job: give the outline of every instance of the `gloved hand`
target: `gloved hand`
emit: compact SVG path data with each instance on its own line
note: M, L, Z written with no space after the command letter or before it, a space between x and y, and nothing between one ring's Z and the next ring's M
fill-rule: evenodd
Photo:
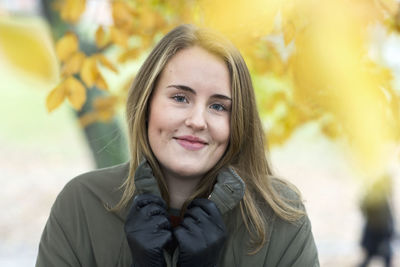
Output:
M178 267L204 267L215 266L218 260L219 254L223 246L227 236L225 226L221 215L218 209L214 203L207 199L194 199L188 207L181 225L174 229L174 234L179 246L179 250Z
M136 267L151 266L157 267L166 265L163 254L163 248L167 246L172 240L171 225L166 210L166 204L163 199L157 196L149 194L143 194L135 197L128 216L125 223L125 231L132 256L133 262L132 266Z

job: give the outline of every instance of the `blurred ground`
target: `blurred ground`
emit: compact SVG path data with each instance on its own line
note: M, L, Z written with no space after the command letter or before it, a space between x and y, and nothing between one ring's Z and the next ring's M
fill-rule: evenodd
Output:
M0 266L6 267L23 266L34 266L39 239L51 206L56 196L66 182L75 176L93 168L89 153L71 111L65 106L50 115L46 113L44 102L48 88L38 88L38 85L22 81L2 70L0 74L0 98L2 103L0 107L1 120L0 129L0 182L1 186L0 205ZM306 202L306 206L313 225L314 236L319 250L321 266L332 267L356 266L362 255L358 245L361 231L362 219L358 206L360 181L354 179L350 166L345 161L340 147L322 137L313 125L309 125L296 133L287 145L272 150L272 161L277 172L297 185L302 192ZM400 229L400 172L398 167L392 171L396 175L394 188L397 229ZM395 266L400 266L400 243L397 239L394 249L397 253ZM381 266L375 262L372 266Z
M315 125L307 125L295 134L285 146L272 150L272 161L277 172L291 181L299 188L303 195L308 213L312 223L314 237L319 251L321 267L344 267L357 266L363 255L359 245L363 220L358 204L362 195L362 181L355 178L351 166L345 159L345 155L339 143L336 144L320 135ZM396 229L400 231L400 165L391 167L394 183L393 187L394 195L394 210ZM393 244L393 251L397 252L393 266L400 266L400 241L398 237ZM383 266L379 260L373 261L370 266Z

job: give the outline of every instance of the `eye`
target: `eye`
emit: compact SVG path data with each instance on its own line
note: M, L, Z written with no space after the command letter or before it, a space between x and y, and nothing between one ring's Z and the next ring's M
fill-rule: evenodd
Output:
M177 102L186 103L188 103L188 98L187 100L186 96L182 95L175 95L171 98L173 99Z
M210 105L210 108L215 110L218 111L225 111L227 110L223 104L214 104Z

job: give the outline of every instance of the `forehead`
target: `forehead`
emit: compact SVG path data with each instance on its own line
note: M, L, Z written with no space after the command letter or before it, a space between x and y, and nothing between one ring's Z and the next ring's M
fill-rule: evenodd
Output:
M229 71L226 62L220 57L198 46L194 46L180 50L168 61L161 74L160 83L180 83L191 86L208 87L221 88L229 91L229 95L231 88Z

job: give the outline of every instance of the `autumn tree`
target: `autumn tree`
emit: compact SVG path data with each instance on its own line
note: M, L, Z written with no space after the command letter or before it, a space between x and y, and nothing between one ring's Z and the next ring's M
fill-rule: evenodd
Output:
M48 97L53 103L48 103L47 107L50 113L58 104L67 99L73 108L82 128L93 157L95 163L98 168L109 166L124 162L128 159L127 141L119 121L114 115L114 109L107 108L107 106L112 106L116 98L109 95L106 89L108 88L101 76L95 77L98 72L96 64L96 58L109 66L113 71L117 71L109 61L101 54L104 50L93 42L84 39L78 40L78 35L74 32L77 28L70 22L72 14L80 15L85 8L85 2L81 1L71 2L65 7L64 12L57 12L57 6L60 2L52 0L42 0L42 4L45 16L51 27L54 39L58 41L56 49L59 60L63 65L61 69L61 79L65 79L63 83L56 87ZM82 75L79 75L79 68L82 68ZM82 82L82 78L86 78L84 79L85 87Z
M359 160L360 166L366 167L368 171L375 172L384 168L386 158L384 148L388 143L398 143L400 130L400 91L394 89L392 72L379 57L371 57L370 50L375 40L372 33L378 29L387 34L398 34L400 30L399 6L395 0L287 0L216 1L206 0L193 1L177 0L117 0L109 2L112 19L112 25L99 25L93 37L97 48L90 53L85 52L77 34L70 30L62 34L56 45L56 49L61 65L61 82L48 94L47 107L50 113L68 99L72 107L80 113L79 119L83 128L98 122L108 123L114 116L116 108L124 103L125 95L130 82L115 92L108 92L109 86L101 69L107 69L117 73L126 62L135 61L140 62L153 46L156 40L175 26L184 23L192 23L216 29L231 39L242 52L253 76L260 113L264 122L270 145L283 144L297 128L309 122L317 122L322 132L330 138L344 137ZM52 5L65 25L71 25L78 22L87 4L85 0L58 0ZM94 86L104 93L89 98ZM82 113L88 103L93 107L90 111ZM111 48L114 52L110 57L107 53Z

